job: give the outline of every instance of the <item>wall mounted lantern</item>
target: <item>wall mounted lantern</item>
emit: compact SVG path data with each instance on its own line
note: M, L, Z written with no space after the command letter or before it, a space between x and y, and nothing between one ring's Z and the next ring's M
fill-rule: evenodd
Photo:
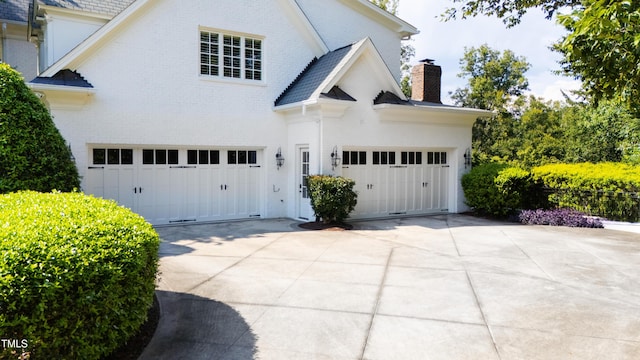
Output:
M68 144L68 148L70 156L70 160L74 163L76 162L76 160L72 152L72 150L70 144Z
M332 170L336 170L334 169L339 166L341 162L341 158L339 157L338 150L337 146L334 146L334 147L331 154L331 160Z
M277 168L279 171L279 168L283 166L285 159L282 154L281 149L280 147L279 147L275 156Z
M470 148L467 148L464 154L464 161L465 169L468 167L470 167L472 163L472 159L471 150Z

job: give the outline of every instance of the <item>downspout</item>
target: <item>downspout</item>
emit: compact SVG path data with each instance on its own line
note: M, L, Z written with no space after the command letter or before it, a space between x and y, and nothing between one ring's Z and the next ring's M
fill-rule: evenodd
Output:
M7 62L5 61L6 55L5 57L6 42L6 38L7 24L8 23L4 22L2 24L2 36L0 52L1 56L0 58L0 62Z

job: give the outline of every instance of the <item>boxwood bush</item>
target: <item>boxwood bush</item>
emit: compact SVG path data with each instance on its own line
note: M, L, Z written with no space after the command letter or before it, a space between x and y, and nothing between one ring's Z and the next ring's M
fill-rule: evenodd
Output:
M353 190L355 183L353 180L342 177L335 177L324 175L313 175L308 177L308 186L311 200L311 204L317 218L319 218L325 223L342 223L348 218L349 213L353 211L357 203L357 193Z
M515 167L510 167L506 164L500 163L488 163L474 167L469 173L462 176L462 185L467 204L477 213L484 215L496 216L503 217L512 214L523 207L526 199L528 199L531 185L530 176L528 171Z
M55 189L61 191L71 191L80 187L79 177L75 164L71 159L71 153L64 140L54 123L46 107L25 84L22 76L8 65L0 63L0 193L7 193L22 190L32 190L44 192L49 192Z
M154 229L141 217L111 201L86 196L80 193L39 193L29 191L0 195L0 333L3 339L27 340L31 359L99 359L127 341L145 321L148 310L152 304L157 270L159 239ZM10 353L11 349L5 349L0 355L0 359L16 359Z

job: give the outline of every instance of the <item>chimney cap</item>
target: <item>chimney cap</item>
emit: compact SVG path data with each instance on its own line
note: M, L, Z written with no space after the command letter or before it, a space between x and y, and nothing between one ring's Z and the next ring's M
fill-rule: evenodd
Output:
M425 63L430 65L434 65L435 60L433 59L426 58L418 61L420 62L418 63Z

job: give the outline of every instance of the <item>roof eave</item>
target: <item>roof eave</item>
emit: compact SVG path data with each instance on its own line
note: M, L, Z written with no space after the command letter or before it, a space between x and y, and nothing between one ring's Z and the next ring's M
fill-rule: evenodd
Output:
M408 38L419 33L419 30L414 26L394 15L380 8L368 0L339 0L344 4L357 10L361 13L375 20L381 21L386 26L400 34L402 38Z
M150 0L137 0L132 3L120 13L73 49L44 71L40 76L45 77L51 77L59 71L68 68L74 71L92 49L100 46L103 42L108 41L109 37L115 29L133 19L135 14L140 13L142 8L153 1Z

